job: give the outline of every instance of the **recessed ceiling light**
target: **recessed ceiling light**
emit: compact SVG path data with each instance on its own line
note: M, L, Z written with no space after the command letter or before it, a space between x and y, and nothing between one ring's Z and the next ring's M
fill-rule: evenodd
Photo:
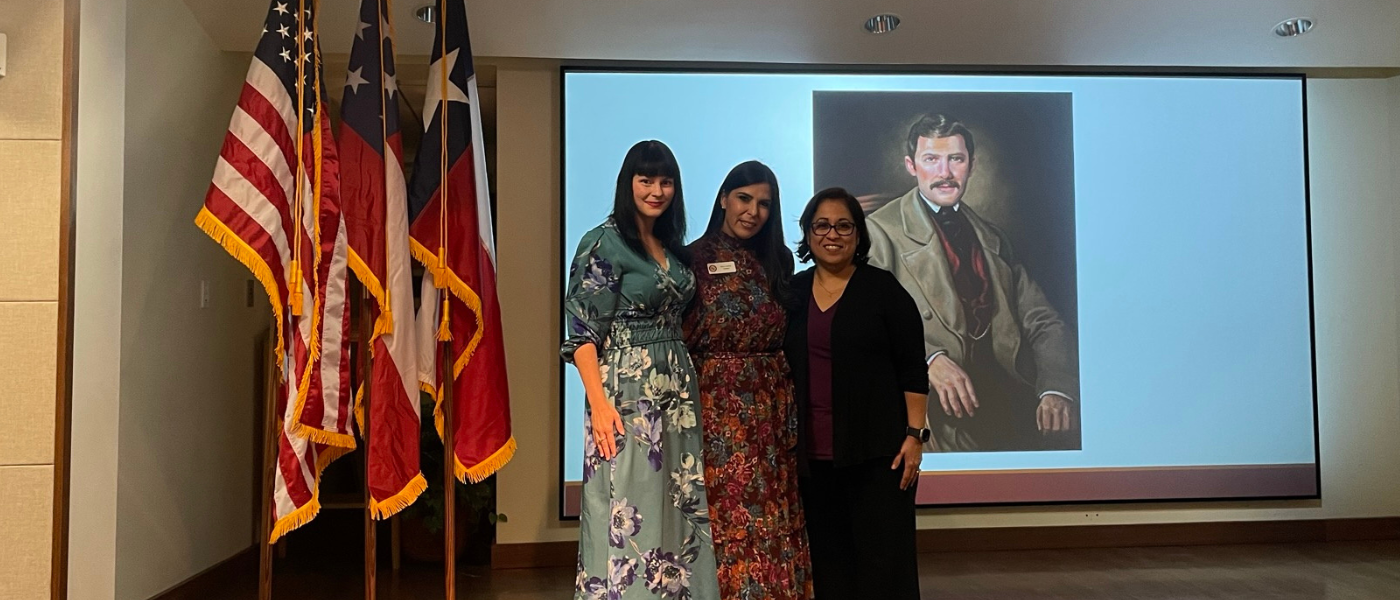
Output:
M897 15L891 14L881 14L870 18L864 23L864 27L867 32L874 34L882 34L892 32L899 26L901 19Z
M435 23L437 19L437 11L436 7L432 5L423 6L415 10L414 15L420 20L427 23Z
M1279 23L1273 30L1275 34L1281 37L1294 37L1299 36L1311 30L1314 24L1312 20L1307 18L1294 18Z

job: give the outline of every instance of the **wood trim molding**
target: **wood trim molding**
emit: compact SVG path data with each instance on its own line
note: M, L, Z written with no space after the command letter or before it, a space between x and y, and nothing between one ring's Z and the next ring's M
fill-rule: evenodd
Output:
M61 149L61 182L59 202L59 244L58 305L55 414L55 434L53 458L53 520L51 546L51 599L67 600L70 497L71 423L74 307L72 300L74 285L76 184L77 114L80 0L63 0L63 77Z
M1279 543L1330 542L1400 539L1400 517L1379 518L1148 524L948 529L927 529L918 531L917 541L919 553L1133 547L1224 545ZM493 549L492 569L513 569L575 566L577 561L577 541L495 545Z
M203 600L208 597L221 595L227 588L240 587L240 582L245 582L250 578L256 578L258 570L259 546L254 544L223 561L156 595L150 600Z

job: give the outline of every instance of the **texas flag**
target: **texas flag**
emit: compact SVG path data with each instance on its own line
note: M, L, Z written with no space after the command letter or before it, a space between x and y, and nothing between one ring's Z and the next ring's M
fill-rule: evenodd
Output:
M416 158L409 198L413 256L427 268L419 314L420 378L425 388L433 391L439 401L435 413L438 434L445 432L441 391L445 379L451 379L453 395L455 474L462 481L481 481L509 462L516 447L511 431L504 347L496 285L496 257L477 89L464 0L438 0L438 27L433 46L424 111L425 134ZM450 376L437 367L444 361L437 354L442 345L433 340L450 341Z

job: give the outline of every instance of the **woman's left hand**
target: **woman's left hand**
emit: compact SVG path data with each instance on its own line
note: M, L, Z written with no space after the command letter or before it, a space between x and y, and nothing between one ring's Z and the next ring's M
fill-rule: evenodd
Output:
M912 437L906 437L899 454L892 464L892 470L897 470L903 467L903 473L900 485L900 490L908 490L916 483L920 472L920 466L922 458L922 445Z

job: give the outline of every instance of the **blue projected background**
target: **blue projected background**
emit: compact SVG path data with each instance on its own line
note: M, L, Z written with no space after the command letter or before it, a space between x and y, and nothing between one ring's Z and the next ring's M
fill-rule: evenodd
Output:
M1315 443L1304 130L1303 81L1299 78L852 75L675 73L567 71L564 76L564 233L561 272L565 273L582 234L608 217L620 160L632 143L659 138L673 149L681 166L692 238L702 232L719 183L732 166L749 159L762 160L776 172L783 190L785 239L797 240L796 218L813 187L813 92L824 91L1052 92L1072 94L1074 211L1082 419L1082 450L1053 452L927 453L924 471L958 471L1234 465L1315 464ZM584 395L576 370L564 366L563 475L565 482L581 481Z

